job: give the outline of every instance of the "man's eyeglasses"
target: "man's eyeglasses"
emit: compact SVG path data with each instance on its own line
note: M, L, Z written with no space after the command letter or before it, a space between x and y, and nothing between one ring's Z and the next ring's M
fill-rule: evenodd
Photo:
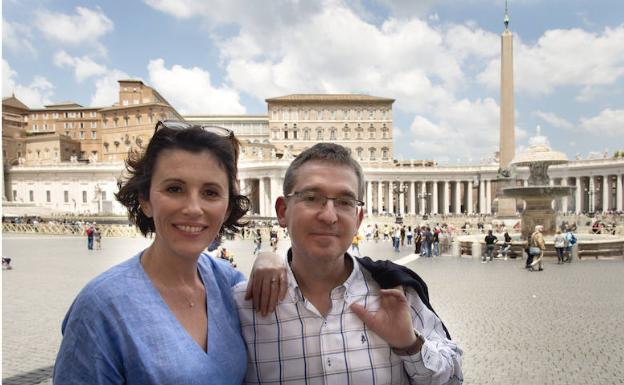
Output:
M182 130L190 128L195 125L186 122L174 120L161 120L156 123L155 132L164 127L175 130ZM224 127L213 125L198 125L204 130L221 136L230 138L234 136L233 131Z
M354 213L358 207L364 206L364 202L361 201L349 196L344 196L331 198L315 191L296 191L286 195L286 198L294 197L299 202L312 209L321 210L326 206L328 201L332 199L335 210L344 213Z

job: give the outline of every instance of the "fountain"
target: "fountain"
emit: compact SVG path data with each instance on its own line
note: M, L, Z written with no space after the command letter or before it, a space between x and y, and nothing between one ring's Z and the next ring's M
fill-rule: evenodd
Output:
M518 167L529 167L528 186L522 186L502 187L503 196L525 201L525 207L521 214L521 229L520 234L512 234L512 258L523 255L523 250L526 246L526 238L533 232L536 225L544 225L544 230L546 247L545 256L555 256L553 240L557 227L556 214L552 207L552 202L556 198L570 195L577 188L568 186L551 186L548 171L549 166L568 163L565 154L551 150L546 137L541 135L539 125L536 136L529 139L529 148L515 157L510 163L512 179ZM579 258L588 257L616 257L621 258L624 254L624 236L615 235L576 233L578 241L573 250L573 254ZM483 242L484 234L460 235L457 239L460 244L460 254L480 254L483 249ZM497 234L500 240L503 234Z
M513 170L518 167L529 166L528 186L519 186L502 188L505 196L525 200L525 208L521 215L521 233L524 240L533 230L536 225L544 225L544 235L553 235L556 230L556 214L552 207L552 201L556 198L570 195L576 187L564 186L551 186L547 168L552 165L563 164L569 162L564 154L551 149L545 136L540 135L540 127L537 126L537 136L530 138L528 149L515 157L510 164Z

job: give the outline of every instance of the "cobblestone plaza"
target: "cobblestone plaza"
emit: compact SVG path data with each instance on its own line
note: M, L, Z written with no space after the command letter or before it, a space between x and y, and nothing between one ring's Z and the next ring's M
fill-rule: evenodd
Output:
M622 327L624 308L624 263L621 258L575 261L571 264L558 265L552 260L547 260L543 272L530 273L524 270L522 260L498 260L483 265L478 258L444 256L431 259L421 258L407 264L425 279L429 286L432 304L449 329L453 337L464 350L463 362L465 384L624 384L624 333ZM2 379L4 384L49 384L51 371L61 338L60 323L72 300L86 282L107 268L126 259L150 242L141 238L104 238L102 251L87 251L85 238L7 235L3 239L3 255L12 257L13 270L3 271ZM361 247L362 253L380 258L398 259L412 254L413 250L407 246L399 253L392 252L390 242L364 242ZM247 240L226 243L234 253L240 269L247 275L251 267L253 243ZM280 252L287 248L287 242L281 241Z

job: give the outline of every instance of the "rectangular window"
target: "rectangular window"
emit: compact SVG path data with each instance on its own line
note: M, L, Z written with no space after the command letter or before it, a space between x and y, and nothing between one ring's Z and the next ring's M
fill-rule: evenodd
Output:
M107 198L107 196L106 191L101 191L101 199L105 201Z
M84 131L80 131L80 139L85 139L85 133Z
M69 193L68 191L64 191L64 203L68 203L69 201Z
M59 118L59 114L57 113L53 113L53 119L58 119Z
M91 134L91 138L93 139L97 139L97 133L96 131L92 131Z
M84 128L84 124L82 121L79 125L79 126L81 129Z
M13 201L17 201L17 190L13 190Z
M51 202L51 191L47 190L46 193L46 202L49 202L47 203Z
M87 203L87 191L82 191L82 201L83 203Z
M93 110L90 114L91 117L97 117L97 113L94 111Z
M127 117L124 117L124 123L126 127L129 125L129 117L125 116Z
M84 116L83 112L80 112L79 114L80 118L83 118Z
M43 115L43 119L47 119L45 120L50 119L48 117L48 113L44 113Z
M128 100L123 100L122 102L123 106L128 106L129 102L128 104Z
M29 198L30 202L34 202L34 192L33 190L29 190Z
M288 139L288 131L284 131L284 139Z
M97 128L97 122L91 122L91 128Z
M138 115L136 117L136 124L139 125L141 124L141 117L142 116Z

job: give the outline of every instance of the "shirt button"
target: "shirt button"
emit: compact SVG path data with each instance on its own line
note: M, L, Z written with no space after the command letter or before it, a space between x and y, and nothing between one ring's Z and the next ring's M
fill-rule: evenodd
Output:
M330 367L331 367L331 359L329 358L327 358L327 366Z

